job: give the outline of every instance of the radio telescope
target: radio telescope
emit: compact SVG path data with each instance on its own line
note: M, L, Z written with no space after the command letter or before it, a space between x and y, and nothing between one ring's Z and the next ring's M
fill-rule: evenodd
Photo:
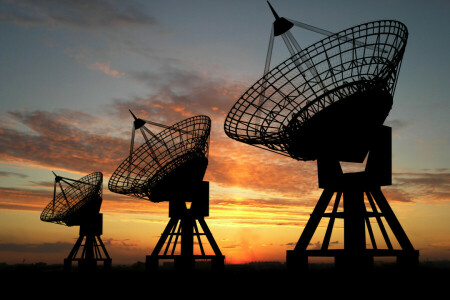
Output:
M91 271L95 270L97 266L97 262L102 261L105 270L109 270L111 266L111 259L101 239L103 223L103 216L99 213L102 201L102 178L103 176L101 172L95 172L76 180L60 176L53 173L55 177L53 199L44 209L40 217L42 221L55 223L70 226L80 226L79 237L69 255L64 261L64 269L70 272L73 261L78 261L78 266L81 271ZM80 248L83 249L80 254ZM57 193L58 188L61 190Z
M294 250L287 252L287 268L307 268L309 256L334 256L336 266L371 267L375 256L395 256L399 264L408 265L417 264L419 252L415 250L381 191L381 186L391 185L391 128L383 125L390 111L402 59L406 45L408 33L406 25L394 20L384 20L366 23L333 33L296 21L279 17L270 5L275 17L263 76L241 96L231 109L225 120L224 127L225 133L232 139L302 161L317 161L319 185L324 190L306 225ZM295 26L305 28L328 36L304 49L300 47L289 30ZM292 56L269 71L274 36L283 36L284 41ZM329 249L331 236L336 218L344 219L344 249ZM320 249L307 249L322 218L330 218ZM367 161L364 172L343 173L340 162L363 163L367 157ZM387 249L379 248L370 219L375 220ZM386 221L401 248L395 250L382 219ZM331 212L326 212L334 194L337 194ZM366 247L366 230L370 237L371 248Z
M209 182L203 180L208 163L209 140L211 123L210 118L202 115L191 117L169 126L137 118L130 110L134 118L129 156L122 162L110 178L108 186L111 191L116 193L133 196L154 202L169 202L169 215L170 219L151 255L147 255L146 264L147 270L157 270L160 259L167 260L174 260L175 267L181 269L192 269L195 265L195 260L211 260L213 268L223 268L224 258L207 225L204 218L209 216ZM145 140L138 148L134 149L135 130L140 130ZM205 236L214 254L207 254L201 236ZM156 134L146 127L146 124L162 127L163 130ZM195 242L197 238L199 254L194 254ZM203 231L200 233L197 221Z

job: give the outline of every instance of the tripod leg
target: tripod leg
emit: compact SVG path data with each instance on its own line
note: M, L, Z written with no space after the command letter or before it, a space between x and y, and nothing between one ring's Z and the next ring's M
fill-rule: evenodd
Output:
M371 194L373 195L373 198L380 209L393 232L397 239L402 249L414 251L414 248L403 229L401 225L387 201L382 192L380 188L376 188L371 190Z
M110 259L110 257L103 242L102 241L101 237L98 234L97 238L102 249L107 259Z
M402 267L417 267L419 263L419 251L415 250L395 215L387 201L384 196L380 188L376 188L371 190L373 197L380 209L398 241L402 249L401 254L397 255L397 263Z
M314 233L317 228L324 213L329 204L330 201L334 193L331 189L324 189L324 190L307 223L294 250L295 251L299 251L306 250L309 244Z
M69 254L67 258L67 260L73 260L75 257L81 245L84 238L83 234L82 236L81 234L77 240L77 241Z
M366 191L366 194L373 212L375 213L377 222L382 234L387 246L389 250L393 250L393 247L382 221L378 213L377 209L373 200L372 196L369 191Z
M193 223L194 227L195 234L197 237L198 242L201 252L202 256L205 256L205 251L204 251L200 236L200 234L195 219Z
M202 228L212 248L214 252L217 256L222 256L222 254L214 238L205 221L204 218L198 218L198 221Z
M197 219L211 246L215 254L215 256L212 260L212 269L216 271L222 271L224 268L224 264L225 256L223 256L214 238L205 221L204 218L199 218Z
M342 193L343 192L338 192L336 196L334 205L327 229L322 246L322 250L327 250L329 245L330 240L333 228L334 227L335 215L337 211Z
M160 238L151 255L146 256L146 271L156 271L158 268L158 264L159 264L158 260L158 256L168 237L171 231L178 223L179 218L176 218L172 217L167 225Z
M64 259L64 270L67 272L71 272L72 262L75 258L81 245L84 238L84 235L80 235L71 251L68 256L68 257Z
M162 248L164 244L167 239L170 232L174 226L178 223L178 219L175 218L171 218L168 223L159 240L152 253L152 256L158 255Z
M105 256L103 267L105 271L107 271L111 270L111 265L112 261L101 238L99 234L97 237L99 244L102 249Z

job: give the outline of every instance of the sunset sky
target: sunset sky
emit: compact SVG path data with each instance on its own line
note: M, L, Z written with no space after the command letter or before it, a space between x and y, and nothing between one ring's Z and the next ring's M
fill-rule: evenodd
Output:
M262 76L273 17L265 0L195 1L167 0L137 1L61 0L0 0L0 262L14 263L31 262L62 263L75 242L79 229L40 221L39 215L52 198L54 175L50 172L76 179L95 171L103 172L104 180L102 212L104 216L103 238L114 264L129 264L143 260L152 251L168 220L168 203L155 203L110 192L107 187L110 175L128 154L132 119L127 109L133 110L139 117L168 125L194 115L205 114L212 119L211 145L206 180L210 181L210 216L206 220L228 263L259 261L285 261L286 250L293 249L320 195L315 162L301 162L232 140L225 135L223 125L226 114L246 89ZM450 259L450 214L449 105L450 1L427 1L271 0L279 15L335 32L362 23L384 19L396 19L408 26L409 38L397 85L393 108L386 123L393 128L393 185L382 189L422 261ZM305 47L324 37L295 27L292 32L301 46ZM288 57L281 40L275 39L273 66ZM343 243L338 227L331 243L337 247ZM321 238L313 238L312 247L320 245Z

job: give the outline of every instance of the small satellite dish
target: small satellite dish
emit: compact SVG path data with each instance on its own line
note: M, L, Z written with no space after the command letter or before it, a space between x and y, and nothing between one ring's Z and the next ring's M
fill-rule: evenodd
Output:
M40 217L42 221L55 223L70 226L80 226L80 232L79 237L68 257L64 261L65 270L70 271L73 261L78 261L79 269L85 271L91 271L95 269L98 261L103 261L105 269L109 269L111 265L111 260L100 237L102 233L102 214L99 213L102 201L102 180L103 176L101 172L95 172L85 176L77 180L56 175L53 171L55 177L53 195L53 199L43 210ZM80 247L83 247L83 251L78 256ZM84 245L81 243L86 239Z
M78 180L68 178L56 175L53 171L55 177L53 199L45 208L41 214L41 220L47 222L52 222L69 226L80 225L86 218L99 213L102 201L102 173L98 172L92 173ZM62 184L62 183L66 185L65 189ZM58 188L59 188L59 192L57 193Z
M396 256L399 262L418 263L418 252L413 247L379 188L391 184L391 129L383 124L391 109L398 76L409 33L404 23L393 20L382 20L359 25L334 33L290 19L280 18L269 3L275 19L272 29L263 77L247 90L232 107L224 122L225 133L232 139L299 160L317 160L319 177L319 187L324 190L294 250L287 252L287 266L299 266L304 268L309 256L334 256L337 265L367 266L373 263L373 256ZM294 26L314 31L328 36L303 50L290 31ZM269 71L273 44L275 36L281 36L291 54L289 58ZM344 218L344 250L328 249L335 218ZM306 250L322 217L329 217L330 221L320 250ZM343 174L340 162L363 162L368 156L365 172ZM368 217L375 217L379 226L388 249L378 249ZM386 219L402 249L394 250L380 217ZM324 213L334 193L336 193L335 205L331 213ZM344 213L337 211L342 193L344 196ZM371 239L372 249L366 249L366 229ZM364 200L365 194L373 212L367 212Z
M209 182L203 180L207 168L211 122L210 117L202 115L191 117L169 126L138 118L130 111L133 117L132 135L129 155L119 166L112 175L109 181L108 186L111 191L116 193L133 196L154 202L169 202L169 214L170 220L151 255L147 256L147 269L152 270L158 269L159 259L173 259L177 268L188 269L194 268L195 259L210 259L214 268L223 268L224 258L211 233L204 219L209 213ZM146 141L135 150L134 147L136 130L140 131ZM206 254L201 237L205 235L214 254ZM145 125L151 125L163 128L159 133L155 134ZM201 254L194 254L194 237L196 237L200 250ZM176 252L178 244L181 248L180 253ZM204 233L199 232L198 222Z

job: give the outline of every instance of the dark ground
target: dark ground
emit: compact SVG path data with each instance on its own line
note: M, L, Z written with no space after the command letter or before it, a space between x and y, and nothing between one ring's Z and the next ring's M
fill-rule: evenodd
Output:
M63 272L63 265L47 265L43 263L10 265L0 264L0 282L3 287L21 286L18 292L22 293L33 292L59 295L58 298L84 296L120 296L169 297L184 298L189 295L201 298L223 296L279 296L283 295L298 296L362 296L370 298L389 297L397 296L402 298L421 295L427 298L437 296L442 292L446 295L450 280L450 261L422 262L418 268L408 270L400 269L393 263L379 263L370 271L360 271L336 270L333 264L310 264L309 270L303 273L289 273L283 263L254 263L242 265L225 265L225 269L220 272L212 271L208 264L197 264L197 270L190 272L177 272L169 265L162 266L157 273L146 273L144 263L137 263L131 266L113 266L109 272L98 271L94 274L86 274L75 271L69 273Z

